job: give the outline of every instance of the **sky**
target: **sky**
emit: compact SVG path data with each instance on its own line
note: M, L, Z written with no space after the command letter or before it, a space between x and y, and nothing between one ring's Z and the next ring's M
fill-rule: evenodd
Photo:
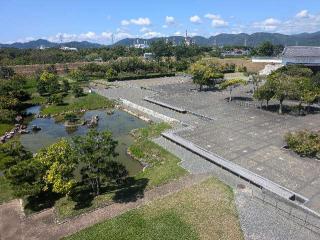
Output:
M81 41L86 41L110 44L113 36L114 41L129 37L139 37L146 38L185 35L186 29L190 36L200 35L207 37L216 35L220 33L238 33L271 32L291 34L320 31L320 0L192 0L90 0L0 0L0 27L1 31L0 38L0 43L24 42L41 38L56 42Z

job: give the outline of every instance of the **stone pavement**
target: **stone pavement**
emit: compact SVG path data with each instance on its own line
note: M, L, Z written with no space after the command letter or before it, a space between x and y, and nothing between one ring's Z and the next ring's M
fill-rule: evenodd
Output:
M246 240L269 240L273 239L290 240L303 240L301 239L315 240L320 238L320 223L315 218L312 223L319 228L305 228L303 224L295 218L290 216L282 211L256 197L262 194L260 189L239 178L232 174L209 162L197 155L181 147L162 137L153 140L158 144L179 157L182 161L180 165L191 173L194 174L210 174L232 187L235 194L236 204L238 210L241 226ZM243 186L240 188L237 186Z
M99 89L99 93L110 98L124 98L137 104L175 119L187 124L194 126L194 128L180 132L179 135L203 148L252 171L285 187L303 196L308 200L304 205L320 213L320 162L314 159L303 158L283 148L285 144L283 138L284 134L290 131L305 129L320 130L320 114L312 114L302 117L283 115L258 109L253 107L246 107L226 102L228 91L207 91L199 92L196 87L188 77L176 77L172 78L139 80L138 85L133 81L114 83L119 88ZM143 100L146 97L151 97L156 100L176 107L185 109L190 112L207 116L215 121L206 120L191 114L182 114ZM251 101L250 86L234 90L233 95Z

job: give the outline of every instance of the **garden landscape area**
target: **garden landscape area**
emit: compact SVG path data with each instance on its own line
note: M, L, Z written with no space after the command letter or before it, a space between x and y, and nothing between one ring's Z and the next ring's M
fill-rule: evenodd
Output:
M5 19L16 18L4 27L9 30L0 39L0 67L0 240L112 239L117 240L137 239L142 240L178 239L233 240L316 240L320 238L320 34L320 14L305 8L316 9L319 5L307 1L293 6L278 2L244 4L246 8L236 2L214 3L205 0L196 4L186 0L183 7L175 1L153 2L156 12L149 5L118 2L96 4L80 1L73 5L58 0L59 9L51 4L36 0L26 3L3 3ZM89 27L97 31L82 32ZM213 5L217 12L209 11ZM285 14L278 9L288 9ZM54 17L55 24L48 20ZM30 12L39 14L31 17Z

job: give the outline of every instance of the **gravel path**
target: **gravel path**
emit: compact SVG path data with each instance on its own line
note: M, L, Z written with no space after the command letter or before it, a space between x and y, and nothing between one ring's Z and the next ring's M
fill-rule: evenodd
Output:
M144 197L134 202L124 203L117 203L101 208L80 216L64 223L60 224L55 223L53 209L50 209L26 218L22 217L23 215L19 201L15 200L7 204L0 205L0 240L38 240L42 239L51 240L59 239L65 236L70 235L83 229L98 223L117 216L123 213L148 203L149 202L169 195L177 192L184 188L192 186L206 179L208 175L201 174L203 175L189 175L183 178L145 192Z

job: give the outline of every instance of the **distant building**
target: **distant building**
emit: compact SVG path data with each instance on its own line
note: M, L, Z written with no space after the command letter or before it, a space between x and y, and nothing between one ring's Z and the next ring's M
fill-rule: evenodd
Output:
M76 48L74 48L63 46L59 48L64 51L78 51L78 49Z
M154 58L154 54L152 53L144 53L144 59L147 60L153 60Z
M299 64L309 66L319 67L320 65L320 47L304 46L288 46L290 47L285 47L285 48L281 56L282 58L282 63L285 65L295 64Z
M224 51L221 55L224 57L230 57L245 56L249 55L249 51L248 50L240 49L235 49L228 51Z
M40 45L39 49L42 50L48 49L50 47L43 46L45 45Z
M94 62L103 62L103 59L101 57L99 57L95 59L94 58Z
M149 48L149 46L147 42L148 41L145 41L142 43L141 44L138 38L137 41L133 46L135 48L142 49Z

